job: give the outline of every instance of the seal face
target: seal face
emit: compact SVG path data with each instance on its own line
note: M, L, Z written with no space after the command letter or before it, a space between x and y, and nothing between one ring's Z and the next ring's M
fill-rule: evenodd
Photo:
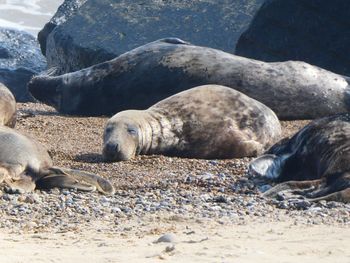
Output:
M33 191L35 187L46 188L58 187L65 188L74 188L79 190L88 191L97 190L106 194L112 194L114 190L113 186L106 180L96 175L82 171L56 167L52 166L52 161L47 151L39 143L12 129L4 126L0 126L0 183L5 182L6 186L5 190L11 193L20 193Z
M195 46L176 38L169 38L155 41L130 51L112 60L78 71L58 76L43 75L34 77L28 85L29 90L35 98L54 107L59 111L66 114L91 115L110 115L128 109L145 109L159 101L177 93L200 85L213 84L223 85L237 90L261 102L270 108L282 119L305 119L322 117L348 111L350 99L348 93L349 85L344 77L308 64L303 62L291 61L276 63L267 63L233 55L219 50L205 47Z
M131 110L119 112L107 121L104 133L103 157L108 161L128 160L138 154L159 154L174 156L194 158L217 159L250 156L255 156L261 153L279 139L281 132L280 123L274 112L261 103L237 91L227 87L216 85L205 85L181 92L157 103L145 111Z
M313 121L302 129L291 138L275 145L264 155L252 161L249 166L249 173L270 178L282 183L267 191L264 196L274 197L280 192L289 192L293 195L297 194L307 198L312 201L325 200L333 200L346 202L350 202L350 166L349 162L350 156L350 114L346 113L320 119Z
M15 125L16 121L16 101L13 95L9 89L4 85L0 82L0 125L12 127L12 129Z

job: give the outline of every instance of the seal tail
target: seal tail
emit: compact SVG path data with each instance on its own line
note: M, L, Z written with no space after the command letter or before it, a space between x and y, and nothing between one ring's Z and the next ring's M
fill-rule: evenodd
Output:
M84 191L92 191L96 190L103 194L110 195L114 194L115 190L111 183L107 180L95 174L79 170L64 168L57 167L53 167L45 171L45 175L36 182L37 187L42 188L52 188L56 187L63 188L70 188L79 190Z

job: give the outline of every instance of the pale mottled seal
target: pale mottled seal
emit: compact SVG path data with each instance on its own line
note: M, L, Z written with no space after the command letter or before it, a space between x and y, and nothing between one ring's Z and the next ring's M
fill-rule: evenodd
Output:
M13 95L9 89L4 85L0 82L0 125L12 127L12 129L15 125L16 121L16 101Z
M348 111L348 82L341 76L303 62L292 61L277 63L267 63L237 56L214 49L192 45L176 38L169 38L156 41L130 51L112 60L75 72L54 77L50 76L35 76L29 84L29 89L33 96L43 102L53 106L59 111L66 114L95 115L111 114L128 109L146 109L158 101L184 90L204 84L218 84L233 88L263 103L272 109L280 119L294 119L315 118Z
M323 200L333 200L337 201L350 202L350 114L341 114L313 121L298 132L291 139L282 141L271 148L266 154L252 161L249 167L250 174L256 174L268 177L280 182L287 181L287 182L279 184L265 193L266 196L276 196L279 192L288 190L289 194L300 194L308 198L312 201ZM296 189L304 189L309 188L302 191L296 191Z
M63 168L53 167L51 159L44 147L37 142L10 128L4 126L0 126L0 182L5 182L8 191L18 193L29 192L34 190L36 186L43 188L59 187L64 188L75 188L79 190L90 191L97 189L99 191L106 194L112 194L114 190L113 186L106 180L96 175L81 171Z
M127 160L138 154L159 154L182 157L214 159L253 156L261 153L279 139L281 132L280 123L274 112L261 103L239 92L227 87L215 85L205 85L179 93L161 101L144 111L136 110L129 110L118 113L108 120L104 133L103 157L107 160L112 161Z

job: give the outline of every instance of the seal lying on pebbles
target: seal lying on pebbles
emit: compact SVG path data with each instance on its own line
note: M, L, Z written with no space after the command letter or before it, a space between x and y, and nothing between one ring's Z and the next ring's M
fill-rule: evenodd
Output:
M256 159L249 164L249 173L268 177L280 182L287 181L276 186L265 192L265 196L274 197L280 192L285 191L294 194L299 194L307 198L312 201L325 200L333 200L337 201L350 202L350 114L341 114L313 121L298 132L291 139L282 141L274 146L264 155Z
M53 167L51 159L44 147L37 142L10 128L4 126L0 126L0 182L5 182L8 191L12 193L20 193L33 191L37 185L40 188L50 188L54 187L69 188L75 188L79 190L90 191L96 190L106 194L114 194L114 187L106 180L96 175L81 171L63 168Z
M227 87L216 85L204 85L179 93L161 101L144 111L136 110L129 110L118 113L108 120L104 133L103 155L106 161L114 161L127 160L139 154L162 154L172 156L213 159L256 156L272 145L280 138L281 132L280 123L274 112L261 103L239 92Z
M58 76L51 76L43 75L34 77L28 85L30 91L35 98L54 107L59 111L66 114L91 115L109 115L126 109L145 109L165 98L187 89L206 84L216 84L231 87L263 103L269 107L282 119L298 119L317 118L348 111L348 83L344 77L305 63L292 61L276 63L267 63L233 55L211 48L195 46L176 38L170 38L156 41L130 51L112 60L78 71Z
M4 85L0 82L0 125L12 127L12 129L15 125L16 121L16 101L13 95L9 89Z

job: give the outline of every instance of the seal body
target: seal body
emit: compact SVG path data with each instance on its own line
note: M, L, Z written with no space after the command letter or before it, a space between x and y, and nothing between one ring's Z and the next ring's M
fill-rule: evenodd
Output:
M157 103L145 111L135 110L130 110L119 112L108 120L104 133L103 157L107 160L112 161L127 160L138 154L159 154L182 157L215 159L254 156L261 153L279 139L281 132L280 123L274 112L261 103L239 92L227 87L216 85L204 85L181 92Z
M54 107L59 111L66 114L91 115L107 115L128 109L145 109L161 100L184 90L206 84L216 84L231 87L261 102L269 107L282 119L296 119L315 118L348 111L348 95L349 85L344 77L305 63L292 61L277 63L267 63L233 55L211 48L195 46L176 38L155 41L130 51L112 60L78 71L58 76L43 75L34 77L29 84L29 90L35 98Z
M346 113L320 119L313 121L302 129L291 138L275 145L264 155L252 161L249 167L249 173L262 175L280 182L288 182L280 184L266 192L266 196L276 196L280 191L291 190L297 193L294 189L300 189L309 188L303 192L298 192L302 195L313 200L319 200L323 199L350 202L350 114Z
M56 167L53 166L52 161L48 153L44 147L34 140L10 128L4 126L0 126L0 183L5 182L7 189L10 193L20 193L33 191L37 185L42 188L60 187L65 188L74 188L86 191L91 191L96 189L101 192L106 194L110 194L114 192L113 186L106 180L96 175L81 171Z
M12 129L15 125L16 121L16 101L13 95L9 89L4 85L0 82L0 125L12 127Z

